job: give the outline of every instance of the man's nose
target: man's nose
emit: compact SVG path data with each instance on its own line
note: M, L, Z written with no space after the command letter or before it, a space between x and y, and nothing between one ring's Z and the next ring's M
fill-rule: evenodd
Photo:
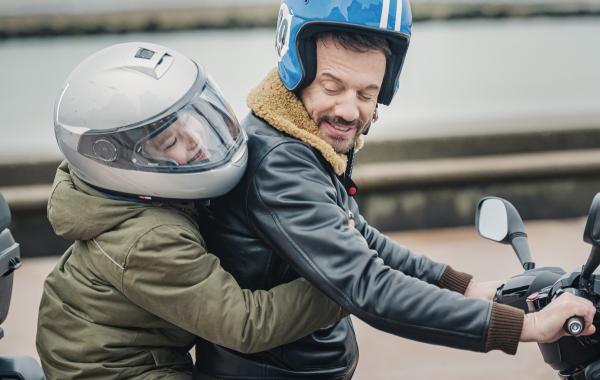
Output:
M336 117L338 117L349 122L353 122L359 119L360 115L359 111L358 106L355 102L349 99L344 99L337 104L334 111Z

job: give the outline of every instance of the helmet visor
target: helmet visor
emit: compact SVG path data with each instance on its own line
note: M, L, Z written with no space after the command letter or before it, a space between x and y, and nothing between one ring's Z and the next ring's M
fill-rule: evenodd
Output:
M102 133L83 133L78 148L79 152L90 158L102 161L106 165L127 169L166 172L178 171L183 172L217 167L228 161L245 138L234 114L211 79L207 79L201 86L196 85L184 101L163 114L159 119Z
M198 165L204 165L222 161L227 155L228 148L232 146L234 139L231 134L220 136L205 116L199 112L192 104L168 117L161 126L144 138L137 142L134 149L133 162L139 166L144 167Z

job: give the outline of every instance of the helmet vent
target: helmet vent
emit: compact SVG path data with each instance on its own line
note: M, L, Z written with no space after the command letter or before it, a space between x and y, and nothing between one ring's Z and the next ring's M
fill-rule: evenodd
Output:
M155 52L151 50L143 48L139 48L139 49L135 55L135 58L147 59L149 60L154 56Z
M144 48L138 48L135 54L126 65L129 68L140 72L150 76L156 79L160 79L169 69L173 63L173 59L172 55L163 51L159 52Z

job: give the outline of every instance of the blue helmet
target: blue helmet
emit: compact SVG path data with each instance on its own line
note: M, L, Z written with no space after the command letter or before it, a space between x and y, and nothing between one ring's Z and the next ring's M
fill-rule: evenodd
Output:
M328 31L354 31L386 38L389 43L392 54L387 60L386 71L378 99L379 103L389 105L399 86L399 76L409 43L412 25L412 18L409 0L333 0L329 1L311 0L283 0L278 15L276 45L279 73L283 83L291 91L297 91L307 86L314 80L316 73L316 49L313 36L318 33Z

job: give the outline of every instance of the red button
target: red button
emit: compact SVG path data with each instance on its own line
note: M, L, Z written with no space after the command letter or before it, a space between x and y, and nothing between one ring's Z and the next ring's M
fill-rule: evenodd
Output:
M538 299L539 297L539 292L534 292L536 293L532 293L529 297L528 295L527 300L533 301Z
M353 196L357 193L357 189L354 187L350 187L348 190L348 194L351 196Z

